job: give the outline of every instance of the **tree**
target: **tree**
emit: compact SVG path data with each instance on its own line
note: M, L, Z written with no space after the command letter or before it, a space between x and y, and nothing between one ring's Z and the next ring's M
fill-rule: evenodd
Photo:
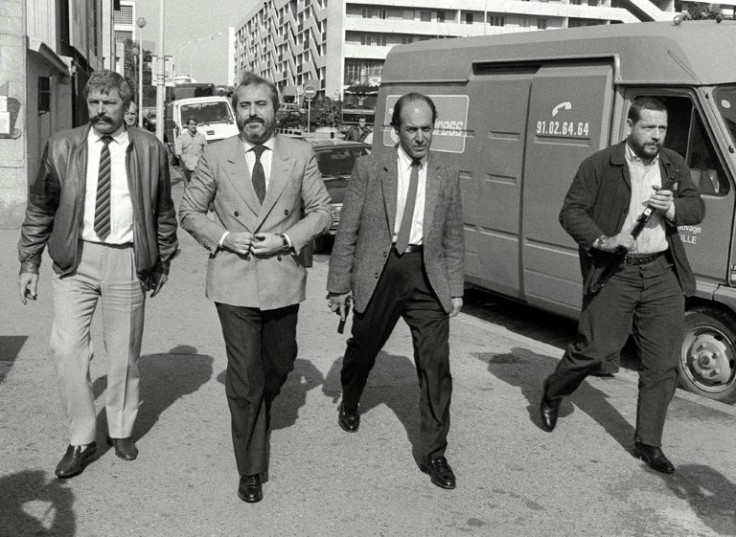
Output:
M346 101L348 100L348 96L353 95L357 97L357 107L365 107L365 100L370 96L375 96L379 90L379 86L360 84L362 85L356 85L350 86L345 90L346 96Z
M127 38L124 42L124 76L134 92L135 100L138 100L138 68L139 48L138 50L139 43ZM156 89L152 84L152 52L143 48L143 106L154 106L156 101Z

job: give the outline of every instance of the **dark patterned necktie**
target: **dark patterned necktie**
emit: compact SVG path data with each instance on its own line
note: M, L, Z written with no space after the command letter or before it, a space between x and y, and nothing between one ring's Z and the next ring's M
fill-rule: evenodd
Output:
M112 136L106 135L101 138L103 145L100 156L95 210L94 229L100 240L104 241L110 233L111 229L111 221L110 217L111 211L111 159L109 145L113 140Z
M262 145L255 145L252 150L256 158L252 173L252 184L260 202L262 203L266 194L266 185L264 169L260 159L263 153L267 148Z
M416 197L418 188L418 182L419 168L421 164L421 160L413 160L411 166L411 170L409 186L405 203L404 210L399 231L395 245L396 251L402 255L408 246L416 201Z

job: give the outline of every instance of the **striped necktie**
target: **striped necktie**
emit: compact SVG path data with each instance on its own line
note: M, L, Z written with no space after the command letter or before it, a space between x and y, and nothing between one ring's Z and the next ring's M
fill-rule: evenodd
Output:
M111 221L110 217L111 211L111 159L109 145L113 140L112 136L106 135L101 138L103 145L100 156L95 210L94 229L100 240L104 241L110 233L111 229Z

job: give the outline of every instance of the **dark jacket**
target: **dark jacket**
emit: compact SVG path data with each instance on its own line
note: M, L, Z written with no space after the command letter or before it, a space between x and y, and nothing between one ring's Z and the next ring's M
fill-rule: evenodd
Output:
M30 188L29 199L18 248L21 272L38 273L43 250L46 244L56 273L62 276L72 273L79 264L78 244L83 224L88 147L87 142L90 125L59 132L51 137L45 146L37 178ZM129 142L126 165L134 219L133 226L136 267L138 276L146 288L150 288L152 273L168 273L169 264L177 249L175 208L172 201L166 148L150 133L141 129L128 129Z
M327 285L328 292L340 294L353 290L356 311L362 313L370 302L387 261L392 245L392 237L395 223L398 185L398 167L396 150L383 155L368 155L357 159L345 196L339 226L330 258ZM427 278L445 312L452 311L452 298L464 296L464 244L459 175L457 168L446 162L443 158L431 152L428 157L424 216L423 257Z
M579 253L584 284L584 293L588 293L591 284L610 261L613 255L591 247L600 235L613 236L620 232L627 216L631 195L631 183L625 155L625 141L591 155L582 163L566 196L559 218L563 227L580 245ZM675 223L667 221L665 232L678 280L685 295L689 296L695 293L695 280L678 233L677 226L699 224L705 216L704 204L697 189L692 182L688 168L683 158L675 152L663 147L660 153L660 167L663 185L670 177L675 177L677 182L674 188Z

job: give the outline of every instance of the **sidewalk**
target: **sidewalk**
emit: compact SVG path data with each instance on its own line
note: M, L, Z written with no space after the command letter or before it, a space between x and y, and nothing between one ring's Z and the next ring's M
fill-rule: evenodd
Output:
M665 441L668 455L679 469L672 477L652 473L630 455L636 410L636 376L630 371L612 380L591 379L562 407L562 419L553 435L540 430L536 413L542 382L561 355L560 349L466 314L453 320L451 341L454 379L453 418L448 457L459 479L456 491L439 490L413 465L411 443L418 433L418 392L409 332L401 323L379 357L365 394L360 433L347 435L336 424L340 393L339 372L349 325L343 336L336 333L337 320L325 303L326 256L316 256L299 320L299 358L274 408L270 481L264 486L265 498L260 504L246 505L236 497L238 478L231 446L229 417L223 383L226 358L215 307L203 297L207 252L181 231L180 251L162 294L148 301L141 364L142 403L135 431L141 456L134 462L121 462L103 442L106 432L103 407L106 363L101 348L99 318L92 327L97 352L91 376L98 404L98 457L81 475L66 481L57 480L52 473L66 446L66 432L60 412L48 340L51 320L50 267L45 253L38 301L23 307L16 293L18 231L0 231L0 302L2 309L0 340L0 484L0 537L46 536L81 537L175 537L288 536L327 537L418 536L680 537L736 535L736 410L679 392L671 407ZM178 200L183 185L173 187Z

